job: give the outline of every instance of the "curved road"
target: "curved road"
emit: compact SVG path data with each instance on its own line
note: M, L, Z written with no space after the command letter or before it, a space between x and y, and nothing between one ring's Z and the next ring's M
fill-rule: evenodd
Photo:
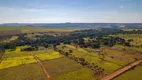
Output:
M126 71L139 64L142 62L142 58L141 60L136 61L127 66L126 66L122 68L117 71L110 74L101 79L102 80L110 80L119 75Z

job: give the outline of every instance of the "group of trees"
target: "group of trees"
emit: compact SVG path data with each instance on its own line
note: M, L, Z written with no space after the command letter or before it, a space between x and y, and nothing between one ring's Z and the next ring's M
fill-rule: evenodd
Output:
M56 49L56 52L57 50L60 54L64 55L70 59L73 60L78 63L82 65L83 66L85 66L90 69L94 71L94 75L99 75L103 76L107 74L104 72L104 68L100 67L99 66L94 64L95 63L90 63L88 62L83 58L76 57L72 55L73 50L69 50L68 52L63 52L65 51L61 50Z
M99 75L103 76L107 74L104 72L104 68L100 67L97 65L96 64L87 62L84 58L82 58L76 57L72 55L73 51L74 50L70 50L67 52L62 51L64 50L59 50L58 48L54 49L60 53L60 54L64 55L70 59L73 60L78 63L82 65L83 66L85 66L90 69L94 71L94 75Z
M80 30L69 33L66 33L69 35L65 35L67 34L65 33L59 36L54 36L46 34L38 35L40 36L34 36L39 38L35 39L31 39L27 37L27 34L20 34L16 36L19 36L18 39L15 40L10 42L11 43L0 43L0 44L3 48L8 49L14 50L17 47L15 46L20 46L27 45L31 46L35 48L35 47L44 46L46 48L48 48L48 45L59 45L60 43L69 44L73 43L79 45L81 47L86 47L99 48L100 46L101 45L112 46L116 44L127 45L125 46L130 46L130 42L118 37L110 37L104 38L110 34L127 33L142 33L142 31L134 31L130 32L132 31L127 32L129 31L124 31L120 29L110 28L102 28L98 30L94 29L84 30ZM87 37L91 39L95 39L94 40L90 40L87 42L85 42L83 38L86 38Z

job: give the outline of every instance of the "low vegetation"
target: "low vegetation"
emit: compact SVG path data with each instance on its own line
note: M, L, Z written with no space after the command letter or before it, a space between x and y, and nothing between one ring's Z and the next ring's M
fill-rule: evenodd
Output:
M8 80L13 79L18 80L28 79L33 80L31 79L38 80L45 80L45 76L44 75L42 71L41 73L41 67L37 66L37 58L36 60L34 56L36 56L41 62L51 77L51 80L84 80L88 79L91 80L100 79L105 76L131 63L140 59L142 59L142 47L141 40L142 30L136 29L138 30L129 30L118 28L107 28L87 29L83 30L77 29L70 29L60 28L60 29L35 27L13 27L13 29L4 29L0 31L2 31L11 32L11 30L20 30L21 32L22 33L18 34L7 35L3 37L1 35L0 40L0 76L4 75L4 77L8 76L12 76L11 77L10 79L6 78L3 78ZM12 75L11 73L6 74L8 70L15 71ZM28 72L33 72L35 73L31 74L29 75L31 75L30 79L26 72ZM124 75L131 75L131 71L129 72L124 73ZM16 74L20 69L23 71L23 73ZM115 79L121 80L120 79L124 77L123 76L123 74L121 78L121 76ZM22 78L21 75L26 75ZM23 67L24 65L27 69L23 68ZM30 70L28 71L24 71L23 69L27 70ZM39 76L43 76L39 78L36 77ZM34 69L30 71L33 67L34 67ZM137 66L136 68L135 67L137 73ZM36 70L38 73L34 72ZM15 76L18 75L18 77ZM38 70L35 69L37 68Z

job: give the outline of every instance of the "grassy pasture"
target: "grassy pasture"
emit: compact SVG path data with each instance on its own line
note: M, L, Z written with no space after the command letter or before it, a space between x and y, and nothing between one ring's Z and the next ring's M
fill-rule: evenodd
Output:
M90 70L86 68L85 68L79 64L75 62L74 61L69 59L65 57L61 57L63 58L60 58L48 61L44 61L42 62L45 67L51 76L51 79L49 80L85 80L87 79L91 80L95 80L95 78L93 76L93 72Z
M142 75L142 62L141 64L137 66L129 71L128 71L121 75L115 78L114 80L142 80L141 73Z
M69 28L47 28L43 27L45 28L39 27L23 27L21 28L23 33L27 33L36 32L71 32L76 30L80 30L79 29L75 28L67 29Z
M21 30L21 28L19 27L10 27L4 26L0 26L0 31L6 31L17 30Z
M96 80L96 78L94 78L93 74L92 76L92 71L86 68L82 68L82 69L71 72L57 76L56 76L50 79L53 80Z
M141 58L140 54L135 54L135 55L128 52L129 51L111 49L111 47L109 47L101 48L100 51L102 52L99 54L95 52L95 49L87 48L76 48L75 46L71 45L66 45L67 46L63 49L62 48L62 46L66 46L65 45L61 44L63 45L57 47L60 49L64 50L62 51L68 52L69 50L73 50L72 56L73 55L77 57L82 57L86 59L86 61L88 61L90 63L94 63L100 67L104 68L106 72L110 73L128 64L129 63L134 61L136 57L137 59ZM104 57L100 54L105 52ZM115 58L110 57L112 56ZM102 57L103 59L103 60L101 59Z
M32 64L28 64L15 67L14 67L3 69L0 70L0 80L46 80L46 78L40 66L36 63Z
M72 50L73 50L72 56L73 55L77 57L82 57L86 59L86 61L88 61L90 63L94 63L100 67L104 68L106 72L110 73L113 72L113 71L118 69L127 64L127 62L119 60L113 59L107 56L105 56L104 60L100 59L101 57L102 56L98 54L94 51L95 52L90 52L91 49L91 51L92 51L91 47L90 50L89 51L86 47L86 49L81 48L77 48L77 50L74 46L70 45L66 45L67 47L63 49L63 51L67 51L71 49ZM59 46L60 50L62 47L63 46Z
M17 30L21 30L23 34L24 33L29 33L42 32L71 32L77 30L81 30L78 28L54 28L40 27L8 27L2 26L4 27L0 27L0 32L3 31L8 31Z

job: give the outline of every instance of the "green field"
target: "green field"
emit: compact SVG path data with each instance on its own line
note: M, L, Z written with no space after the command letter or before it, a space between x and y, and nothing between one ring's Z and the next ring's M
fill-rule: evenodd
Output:
M7 31L16 30L20 30L24 33L29 33L42 32L71 32L77 30L81 30L78 28L53 28L39 27L7 27L3 26L5 27L0 27L0 31Z
M114 80L142 80L141 73L142 75L142 62L141 64L130 70L115 78Z
M13 41L19 38L17 37L19 36L13 36L10 38L8 38L2 41L3 42L8 42Z
M0 80L46 80L46 78L40 66L36 63L34 64L28 64L15 67L14 67L3 69L0 70L0 77L1 75Z
M0 69L8 68L21 65L26 64L32 63L36 63L37 62L31 54L30 56L30 53L36 56L41 60L49 60L59 58L63 56L61 55L57 52L53 50L38 51L30 52L25 52L27 51L23 52L20 50L20 49L28 47L29 46L23 46L21 47L17 47L15 51L11 51L7 50L5 54L3 56L1 60L0 67Z
M46 69L49 73L51 76L51 80L87 80L85 79L93 80L96 78L94 77L93 76L93 72L90 70L82 66L74 61L69 59L65 57L61 57L63 58L60 58L48 61L44 61L42 62Z
M82 69L71 72L57 76L56 76L50 79L53 80L96 80L94 76L92 75L92 71L86 68L82 68Z
M99 49L101 50L101 53L106 53L104 54L105 56L103 57L103 61L102 58L101 60L102 56L101 54L98 54L95 52L96 51L90 48L89 49L87 48L78 48L80 47L76 48L75 46L69 45L63 45L63 44L57 47L60 49L61 49L65 52L68 52L69 50L73 50L72 56L73 55L76 57L80 57L85 58L86 61L90 63L95 63L95 65L99 65L97 66L104 68L105 72L110 73L116 70L117 70L122 67L128 64L129 63L134 61L136 57L137 59L138 57L138 59L142 57L139 55L135 55L127 53L126 53L123 51L110 49L106 47L107 48L103 48ZM62 47L62 46L66 46L63 50ZM111 58L112 55L114 58Z
M41 71L42 69L37 65L36 61L33 56L29 56L31 55L27 52L21 52L19 49L29 47L27 46L19 46L15 51L11 51L7 50L2 59L2 61L0 65L0 76L4 75L4 76L0 78L2 78L6 80L12 80L10 79L21 80L27 79L30 80L46 80L45 77L45 75ZM86 68L85 68L79 64L74 61L69 59L65 57L64 57L57 52L51 49L49 49L47 50L36 51L30 52L30 53L37 56L41 61L42 59L42 63L50 75L51 76L51 80L66 80L67 78L71 78L67 80L70 80L75 79L84 80L88 79L93 80L96 78L92 76L93 72L90 70ZM12 72L7 72L10 70ZM6 76L10 76L11 77L6 77ZM36 77L41 76L38 78ZM27 70L29 71L24 71ZM30 73L29 75L27 74ZM30 64L31 63L33 64ZM31 69L32 68L34 69ZM80 73L82 74L79 74ZM22 76L23 75L25 76Z

